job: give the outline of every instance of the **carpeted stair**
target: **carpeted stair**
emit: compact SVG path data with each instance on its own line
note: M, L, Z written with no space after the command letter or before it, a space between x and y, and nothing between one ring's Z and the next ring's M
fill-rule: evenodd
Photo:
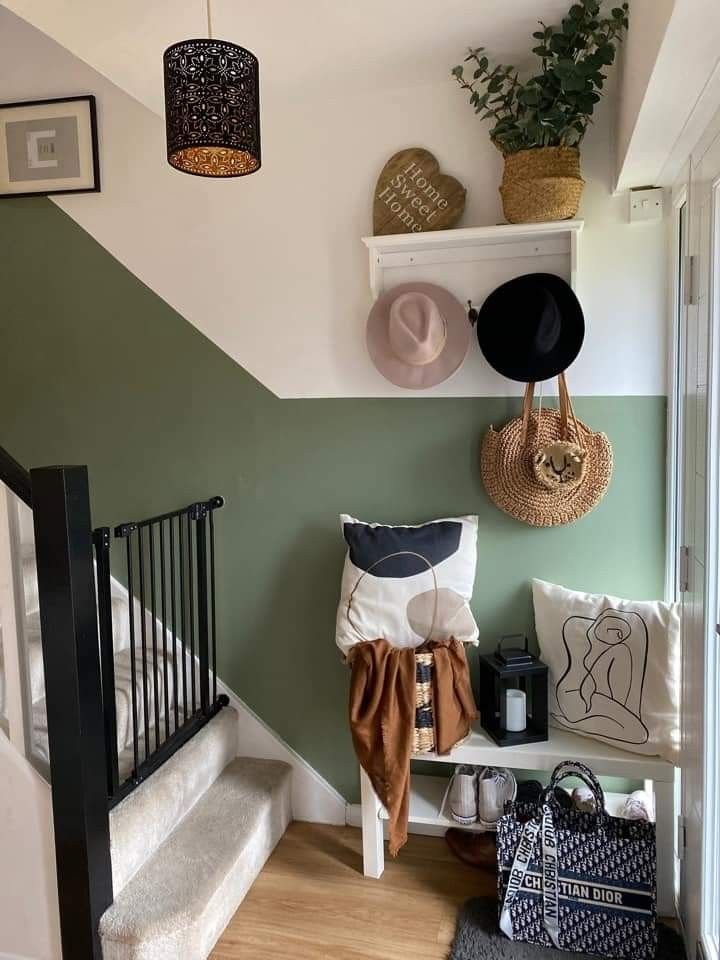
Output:
M170 759L109 813L114 902L101 918L100 933L104 960L205 960L291 820L291 766L277 761L238 758L238 713L226 706ZM163 653L147 650L149 733L150 750L175 730L175 710L181 723L193 678L169 645L166 689ZM132 689L141 703L141 673L130 669L127 598L112 597L115 649L115 680L119 764L121 781L133 768ZM35 753L48 759L47 723L34 552L28 547L23 562L26 609L27 671L33 706L33 738ZM140 762L145 756L143 711L138 711L138 745ZM155 694L157 690L159 726L155 737ZM0 701L3 688L3 664L0 656ZM142 647L136 647L137 662L141 663Z
M159 847L238 753L238 715L234 709L228 707L223 710L149 778L110 812L110 829L113 888L116 896L145 862L151 852Z
M195 737L111 812L111 848L115 901L101 919L100 930L104 960L205 960L287 827L291 817L290 783L291 767L276 761L236 758L238 715L226 707Z

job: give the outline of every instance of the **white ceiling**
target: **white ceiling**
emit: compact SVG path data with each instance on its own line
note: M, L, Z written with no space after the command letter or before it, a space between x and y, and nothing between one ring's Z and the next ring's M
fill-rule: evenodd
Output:
M486 45L500 61L513 63L527 59L538 18L556 22L568 8L567 0L297 0L212 0L214 34L250 48L260 58L263 89L266 96L299 99L324 89L330 97L352 96L354 92L415 86L445 80L468 46ZM4 0L3 5L43 31L154 111L162 113L161 53L167 45L188 36L206 36L205 0Z

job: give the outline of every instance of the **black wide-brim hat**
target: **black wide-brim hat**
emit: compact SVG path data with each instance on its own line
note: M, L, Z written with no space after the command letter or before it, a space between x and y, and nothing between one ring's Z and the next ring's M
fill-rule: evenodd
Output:
M526 383L543 381L557 376L569 367L579 354L584 338L585 327L583 311L577 297L566 281L552 274L535 273L521 276L504 283L490 294L480 309L477 322L477 334L480 347L487 361L497 372L510 379Z

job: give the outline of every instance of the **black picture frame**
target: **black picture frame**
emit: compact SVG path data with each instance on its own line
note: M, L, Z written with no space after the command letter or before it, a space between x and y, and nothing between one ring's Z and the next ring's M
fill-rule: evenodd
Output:
M19 192L0 193L0 199L12 199L67 194L100 192L101 187L96 97L90 94L76 96L12 102L0 102L0 111L18 108L39 107L52 104L65 103L87 103L90 123L90 138L92 153L92 186L88 186L72 188L42 189ZM0 124L0 135L2 135L2 124Z

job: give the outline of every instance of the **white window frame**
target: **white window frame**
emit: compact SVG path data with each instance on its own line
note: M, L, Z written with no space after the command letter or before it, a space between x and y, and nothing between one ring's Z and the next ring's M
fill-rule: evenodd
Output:
M720 574L720 355L720 207L720 175L712 184L712 208L710 269L708 351L709 363L707 383L707 437L706 488L706 575L705 594L706 602L705 635L706 652L705 673L704 760L704 810L702 916L701 944L708 960L720 959L720 755L720 635L718 631L720 592L718 581Z
M702 292L709 298L707 401L705 576L705 674L703 736L703 760L704 764L701 911L699 939L705 960L720 960L720 634L717 629L720 618L720 178L720 174L712 184L712 210L710 262L710 289ZM691 211L688 168L673 191L670 246L668 348L667 529L666 596L668 601L679 600L679 560L683 534L681 505L684 491L683 445L684 441L685 340L682 324L685 292L682 280L692 283L692 279L685 276L687 244ZM685 247L679 257L682 206L685 210ZM695 955L695 945L689 945L691 956ZM678 789L677 798L680 811L681 794Z
M667 436L666 517L666 561L665 598L668 603L679 601L680 551L682 543L682 503L684 484L683 454L684 432L684 417L681 393L685 366L685 341L682 324L685 292L683 286L687 253L687 234L689 210L689 164L672 194L672 214L668 270L669 283L668 300ZM679 894L681 879L681 831L677 830L674 840L675 860L675 913L680 916ZM682 810L682 786L681 773L678 768L675 779L674 790L676 814Z
M670 279L668 337L667 473L666 488L667 505L666 530L666 574L665 595L667 602L675 602L678 598L679 570L679 554L682 536L680 507L683 494L683 483L682 454L684 434L682 408L680 397L682 382L681 372L685 365L685 345L681 324L683 288L682 284L687 245L688 192L687 183L683 182L672 193L672 217L668 275ZM681 216L684 207L685 232L683 248L680 252L681 230Z

